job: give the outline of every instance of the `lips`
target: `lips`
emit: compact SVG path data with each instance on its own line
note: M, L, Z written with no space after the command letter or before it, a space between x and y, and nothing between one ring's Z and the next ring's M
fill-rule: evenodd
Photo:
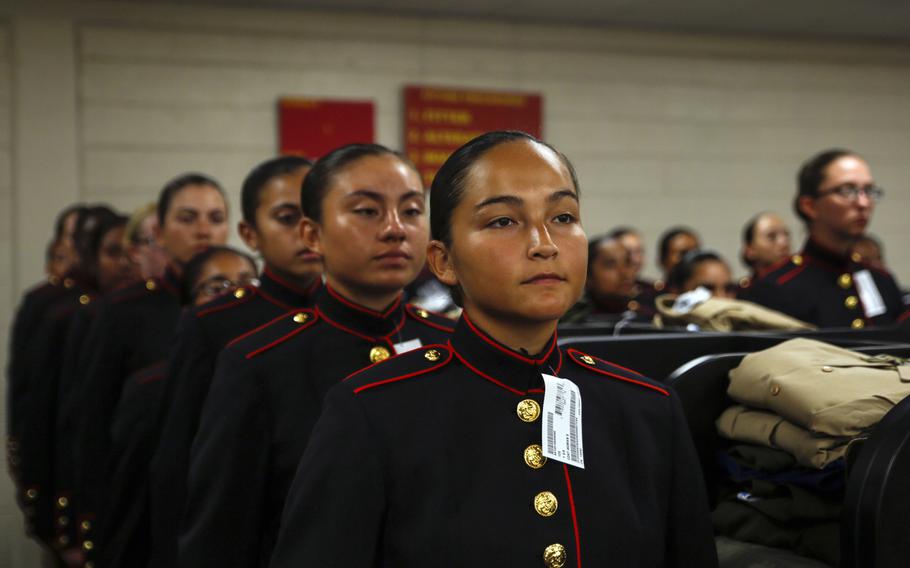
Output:
M303 261L310 262L316 262L322 260L321 255L318 254L309 250L302 250L295 255Z
M373 257L378 260L386 260L399 259L406 260L411 258L411 255L404 251L400 250L396 250L392 251L389 251Z
M522 282L524 284L546 284L567 281L564 277L554 273L540 273L529 278Z

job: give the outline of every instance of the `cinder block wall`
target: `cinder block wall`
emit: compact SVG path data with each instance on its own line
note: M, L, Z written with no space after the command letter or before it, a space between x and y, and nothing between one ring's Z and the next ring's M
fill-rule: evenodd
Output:
M796 168L811 153L830 146L850 146L866 156L888 194L871 226L885 241L889 263L899 278L910 284L910 225L905 221L910 201L906 180L910 178L910 55L905 46L809 41L673 35L610 30L273 11L86 1L24 2L0 9L0 339L8 345L9 321L20 292L41 276L43 251L55 212L73 200L104 201L126 210L153 199L165 180L185 170L201 170L220 178L232 195L234 222L239 212L238 190L245 171L277 150L276 101L281 96L372 98L376 103L378 141L397 148L402 140L402 85L416 84L538 91L545 97L544 135L574 161L581 179L585 225L591 235L621 223L639 227L647 237L649 273L656 274L654 244L661 230L679 222L698 228L708 246L721 251L739 275L738 240L742 223L755 212L775 209L789 218L798 242L803 236L789 210ZM5 475L0 480L0 566L37 567L36 550L21 537L21 525Z

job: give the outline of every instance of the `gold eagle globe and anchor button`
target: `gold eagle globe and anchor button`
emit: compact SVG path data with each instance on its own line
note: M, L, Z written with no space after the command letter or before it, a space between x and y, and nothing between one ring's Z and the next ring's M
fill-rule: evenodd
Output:
M369 354L369 358L372 363L377 363L383 361L387 359L391 356L389 349L383 346L375 346L370 350Z
M859 302L857 296L850 295L846 298L844 302L845 307L849 309L854 309L858 306Z
M535 496L534 501L534 507L536 512L543 517L550 517L556 513L558 506L558 501L555 495L549 491L542 491Z
M546 547L543 553L543 558L546 568L561 568L565 565L567 558L565 547L561 544L555 543L557 544L552 544Z
M242 299L246 294L246 290L242 288L237 288L233 293L234 297L237 299Z
M296 323L300 324L305 323L308 319L309 316L305 313L301 312L296 314L293 317L293 321Z
M145 285L146 289L150 291L154 291L157 287L157 284L154 279L150 279L146 280Z
M424 353L424 357L429 361L434 362L440 360L441 354L438 350L434 349L430 349Z
M852 328L857 329L861 329L865 327L865 323L862 319L858 318L852 321L851 326Z
M849 273L844 273L838 277L838 285L843 289L847 289L851 287L853 282L852 277Z
M516 410L518 417L523 421L529 423L533 422L540 416L540 407L539 403L532 399L524 399L518 403Z
M539 469L543 467L547 461L547 457L543 455L543 451L541 446L537 444L532 444L525 449L523 454L524 460L527 466L533 469Z

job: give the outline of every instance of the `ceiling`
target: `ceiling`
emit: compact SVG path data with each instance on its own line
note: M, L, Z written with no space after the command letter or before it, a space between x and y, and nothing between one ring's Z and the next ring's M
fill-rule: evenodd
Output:
M740 34L884 41L910 42L910 1L906 0L560 0L348 0L119 0L135 3L207 4L250 8L297 9L425 17L450 17L544 24L562 24L654 30L688 33Z

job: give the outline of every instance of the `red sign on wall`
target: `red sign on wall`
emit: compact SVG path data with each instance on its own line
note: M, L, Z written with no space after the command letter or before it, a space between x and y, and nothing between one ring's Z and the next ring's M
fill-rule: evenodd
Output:
M454 150L478 135L494 130L522 130L540 139L542 132L542 98L535 94L409 86L405 90L405 152L417 167L428 187L438 169Z
M280 154L299 155L314 159L321 157L337 147L352 143L374 143L375 135L374 103L369 101L348 101L309 99L280 99L279 107Z

